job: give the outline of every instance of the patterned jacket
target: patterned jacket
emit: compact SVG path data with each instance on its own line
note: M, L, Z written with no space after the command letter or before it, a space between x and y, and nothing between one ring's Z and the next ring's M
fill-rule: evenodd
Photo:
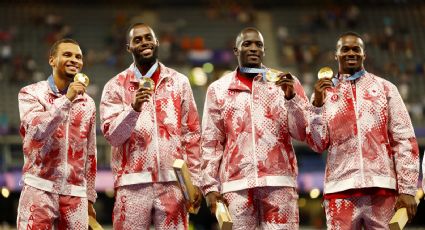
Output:
M312 148L318 152L328 150L324 189L325 194L338 192L350 189L376 187L394 189L401 193L416 195L419 170L419 156L417 143L411 121L408 113L396 86L386 80L367 72L353 83L340 77L338 85L328 90L324 106L319 108L312 108L309 120L309 127L307 131L307 140Z
M256 187L269 186L279 186L296 187L296 178L298 173L297 162L292 143L292 138L303 141L305 137L306 122L303 118L303 110L308 100L297 78L295 87L296 97L290 100L285 100L283 90L274 84L263 80L261 75L255 76L252 86L252 91L236 77L237 72L233 71L211 84L207 91L202 124L203 129L201 141L201 148L203 160L202 167L203 174L202 189L204 194L213 191L218 191L222 193Z
M200 129L199 118L196 106L188 79L183 75L170 68L166 67L160 63L160 74L154 95L148 103L144 103L140 112L135 111L131 105L139 83L133 70L134 64L110 80L104 87L100 107L101 128L105 137L112 146L112 155L111 166L114 176L115 187L120 186L143 183L176 181L172 166L175 159L183 159L187 162L194 184L198 185L200 162L199 149Z
M21 88L18 97L21 123L20 132L23 142L24 164L23 171L23 180L25 184L49 192L80 197L86 197L94 203L97 197L95 189L96 165L96 107L92 98L86 94L79 96L72 102L65 96L56 95L49 85L48 81L43 81Z

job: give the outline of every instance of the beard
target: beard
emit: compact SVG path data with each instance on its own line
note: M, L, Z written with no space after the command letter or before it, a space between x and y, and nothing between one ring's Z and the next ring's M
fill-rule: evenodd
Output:
M135 60L140 66L149 65L155 63L158 57L158 51L157 47L154 47L153 52L151 57L143 57L143 55L138 52L133 52L133 56Z

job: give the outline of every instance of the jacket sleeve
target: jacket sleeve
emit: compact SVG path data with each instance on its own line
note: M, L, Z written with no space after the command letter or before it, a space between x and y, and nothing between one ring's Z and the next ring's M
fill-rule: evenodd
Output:
M393 154L397 179L398 192L415 196L419 177L419 151L418 146L411 121L408 112L396 87L392 84L390 84L387 91L388 109L388 133L391 149Z
M220 192L220 185L219 170L224 150L225 139L226 137L224 131L224 123L215 93L215 89L210 86L207 91L204 109L202 124L201 149L202 163L201 169L202 171L202 177L201 188L204 195L214 191Z
M20 118L21 122L20 127L21 133L25 133L25 138L29 138L33 140L42 141L49 137L53 135L53 134L61 123L68 118L68 114L72 103L65 95L55 100L54 101L50 109L46 110L44 106L40 103L38 98L31 92L31 88L26 87L21 90L18 95Z
M422 188L424 192L425 190L425 150L424 153L422 163Z
M87 194L88 200L94 203L96 201L97 195L95 188L95 182L97 171L97 159L96 136L96 114L95 111L92 115L90 125L90 130L88 138L87 147L87 159L85 163L85 176L87 183Z
M316 152L321 153L329 148L330 140L329 133L325 113L325 104L321 107L316 107L311 103L314 99L314 93L311 98L311 102L306 107L306 117L308 124L306 130L306 141L309 146Z
M140 113L136 111L130 106L124 104L121 92L122 86L118 85L115 81L110 81L104 87L101 99L100 106L100 111L101 129L103 134L108 141L111 145L117 147L125 143L130 137L133 131L137 121Z
M191 173L192 180L195 185L199 187L200 185L200 169L201 165L200 148L200 124L199 117L196 105L190 85L188 81L185 81L183 85L183 89L182 96L183 94L182 107L182 145L186 154L188 167Z
M305 112L306 107L308 103L308 100L306 96L303 88L298 79L295 79L294 89L296 94L295 97L289 100L285 100L285 105L287 109L287 115L288 127L291 137L295 139L300 141L304 141L306 136L306 132L307 122Z

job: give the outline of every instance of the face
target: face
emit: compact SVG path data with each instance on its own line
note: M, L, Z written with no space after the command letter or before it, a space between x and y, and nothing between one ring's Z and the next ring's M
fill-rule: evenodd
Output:
M338 62L339 66L339 72L342 74L352 74L363 69L363 63L366 58L363 41L359 37L348 35L343 37L338 40L336 53L335 58Z
M58 45L56 55L49 57L49 63L53 70L54 75L71 81L73 80L74 75L81 71L83 64L83 57L82 52L79 46L75 44L71 43L62 43Z
M139 25L130 30L129 35L129 41L127 49L132 55L135 62L141 65L147 64L151 64L155 62L158 56L158 49L159 43L153 31L149 26Z
M234 53L238 60L239 66L244 67L258 68L261 67L263 57L265 54L264 45L264 41L262 35L258 31L252 30L248 30L243 32L241 36L237 38L236 45L234 49Z

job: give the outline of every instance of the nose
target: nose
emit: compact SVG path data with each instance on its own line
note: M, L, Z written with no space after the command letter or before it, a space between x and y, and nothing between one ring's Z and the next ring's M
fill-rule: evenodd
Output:
M77 56L72 56L70 61L73 63L82 63L82 59L75 57Z
M356 53L353 49L349 49L347 53L348 56L353 56L357 55L357 51Z
M256 44L251 44L249 47L249 51L252 52L256 52L260 49L259 48Z

